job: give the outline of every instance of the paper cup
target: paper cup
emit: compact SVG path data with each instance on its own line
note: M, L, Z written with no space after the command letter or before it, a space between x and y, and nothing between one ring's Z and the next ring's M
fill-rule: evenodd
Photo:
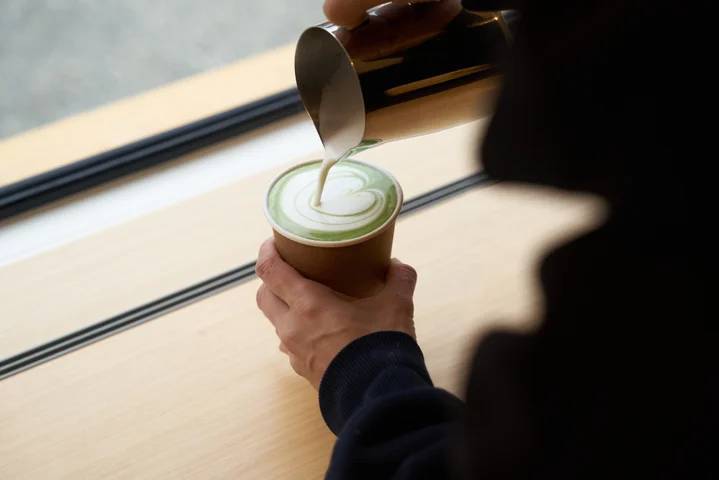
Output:
M386 171L373 165L369 166L381 171L393 180L397 195L397 205L388 219L381 225L372 231L355 238L338 241L321 241L303 238L284 229L276 223L269 213L269 193L277 181L289 172L306 164L315 163L316 160L296 165L284 171L274 179L267 190L264 204L265 214L272 227L276 247L281 257L305 277L323 284L338 292L359 298L371 296L381 290L384 284L391 255L395 222L401 208L403 197L401 187L394 177Z

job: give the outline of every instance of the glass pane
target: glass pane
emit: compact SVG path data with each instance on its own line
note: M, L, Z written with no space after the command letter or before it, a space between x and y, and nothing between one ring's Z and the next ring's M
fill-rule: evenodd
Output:
M321 0L284 0L262 1L238 0L112 0L99 2L86 0L7 0L0 3L0 66L0 139L52 121L210 69L215 68L271 48L293 42L304 28L322 20ZM238 77L236 88L242 89L242 79Z

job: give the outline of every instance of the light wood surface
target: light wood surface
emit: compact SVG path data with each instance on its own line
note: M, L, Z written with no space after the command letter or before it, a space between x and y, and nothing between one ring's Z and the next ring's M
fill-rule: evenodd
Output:
M254 260L259 244L272 233L263 215L262 203L264 191L274 176L284 168L306 158L288 158L286 165L257 174L227 186L25 260L0 268L0 316L0 359L22 351L176 291L187 286ZM475 122L437 134L392 143L364 152L357 157L386 168L399 178L407 199L474 172L478 167L474 154L479 123ZM217 148L231 148L244 140L240 139ZM205 152L199 152L188 159L201 157Z
M0 141L0 187L22 179L140 139L250 102L294 86L294 45L289 45L169 84L56 122L27 131Z
M313 479L323 476L333 441L318 412L316 393L290 370L271 327L256 308L254 298L258 282L253 280L0 382L0 479L192 478ZM0 359L253 260L259 243L271 233L261 213L262 194L278 167L0 269ZM593 198L507 185L495 185L458 196L400 219L396 232L395 255L418 268L420 278L415 299L417 332L435 383L461 395L467 357L478 336L493 326L529 329L541 306L533 275L537 255L548 246L587 228L601 216L602 206ZM48 125L0 142L0 186L227 109L293 86L291 46ZM387 168L397 176L409 198L473 172L477 124L392 144L363 153L361 158ZM231 148L246 137L212 148ZM192 163L207 151L185 158ZM288 165L305 158L287 158Z
M0 479L168 478L319 479L325 471L333 439L320 419L315 391L292 374L270 326L255 307L254 297L258 282L254 280L0 382ZM478 335L497 324L526 329L540 306L533 273L539 251L595 222L602 210L592 198L572 196L546 190L497 185L463 194L401 219L397 227L395 252L398 257L416 266L420 277L416 295L416 319L418 335L436 384L460 394L468 352ZM165 246L186 256L182 246ZM83 303L77 296L66 302Z

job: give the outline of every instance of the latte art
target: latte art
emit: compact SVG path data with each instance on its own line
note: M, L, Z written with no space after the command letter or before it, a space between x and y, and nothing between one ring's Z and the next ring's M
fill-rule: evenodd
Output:
M348 230L363 227L379 217L384 209L386 202L385 193L377 189L367 188L369 180L367 175L355 168L342 165L332 170L325 184L322 204L314 206L314 198L317 180L315 172L305 172L294 177L287 184L280 200L283 210L291 220L309 229L332 231Z
M277 224L289 232L304 238L315 240L340 240L358 237L381 226L394 212L398 200L397 189L394 182L387 174L371 166L351 160L344 160L335 165L329 172L324 187L321 204L315 205L315 200L320 162L304 165L290 171L272 186L268 199L268 211Z

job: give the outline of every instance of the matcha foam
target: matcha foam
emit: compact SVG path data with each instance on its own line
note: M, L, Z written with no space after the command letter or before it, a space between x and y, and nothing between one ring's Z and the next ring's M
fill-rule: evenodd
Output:
M322 162L318 161L296 167L287 172L273 184L268 194L267 204L268 213L274 222L285 231L305 239L317 241L339 241L355 239L373 231L380 227L393 215L398 202L398 189L393 179L383 171L363 163L346 158L331 168L327 177L320 204L313 205Z

